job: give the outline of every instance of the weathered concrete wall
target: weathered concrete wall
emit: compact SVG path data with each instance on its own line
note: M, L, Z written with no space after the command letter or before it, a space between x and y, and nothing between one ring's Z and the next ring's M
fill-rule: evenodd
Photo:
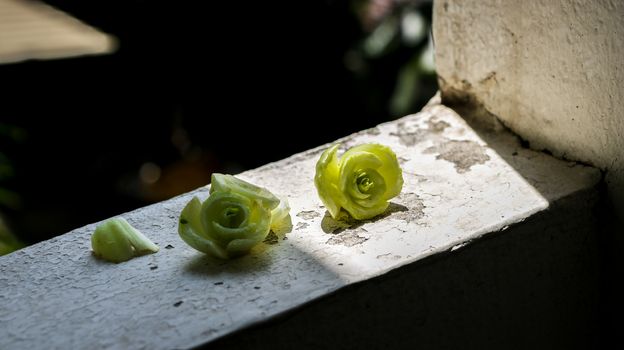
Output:
M438 0L434 4L433 32L436 48L436 63L445 104L459 98L476 102L529 142L532 148L549 150L558 156L587 162L606 170L606 179L611 197L621 218L624 218L624 2L612 0L594 1L563 1Z

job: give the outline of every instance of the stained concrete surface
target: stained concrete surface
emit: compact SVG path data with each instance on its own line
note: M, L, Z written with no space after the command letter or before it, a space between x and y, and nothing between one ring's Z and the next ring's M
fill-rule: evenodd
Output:
M590 339L579 333L567 339L560 339L563 330L574 330L585 324L595 291L591 279L593 219L589 213L594 204L601 173L596 169L525 149L512 134L500 133L480 136L451 109L433 102L419 113L340 139L344 149L365 142L383 143L394 149L404 170L405 187L386 213L370 221L332 220L317 197L312 180L316 160L328 144L239 175L288 198L291 205L292 230L256 247L250 255L226 262L209 258L187 246L177 235L178 214L194 194L204 199L209 192L205 188L121 215L162 248L160 252L115 265L95 259L90 251L90 236L97 222L0 258L0 348L106 348L165 349L201 346L228 347L289 346L316 347L354 348L366 343L370 346L428 344L446 347L468 338L476 344L522 344L523 335L551 344ZM464 149L445 144L470 144ZM266 328L272 335L257 332Z

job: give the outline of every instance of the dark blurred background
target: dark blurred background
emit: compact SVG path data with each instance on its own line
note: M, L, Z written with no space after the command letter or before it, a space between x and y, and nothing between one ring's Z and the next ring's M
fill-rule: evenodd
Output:
M429 1L385 0L257 2L218 2L200 5L190 2L47 0L48 3L118 39L118 51L106 55L0 64L2 86L0 110L0 253L62 234L71 229L186 192L208 183L212 172L238 173L419 110L437 90L430 39L431 5Z

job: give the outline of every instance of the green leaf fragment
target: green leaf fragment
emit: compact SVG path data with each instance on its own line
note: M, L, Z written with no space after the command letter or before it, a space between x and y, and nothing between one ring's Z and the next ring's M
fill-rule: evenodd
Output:
M338 187L340 171L340 167L338 159L336 155L340 145L336 144L324 151L316 165L315 183L319 196L333 218L337 218L344 200L343 196Z
M287 225L289 221L289 217L290 207L288 201L284 198L280 198L280 202L278 206L274 208L271 212L271 222L270 227L272 231L276 231L280 230L283 226Z
M137 256L158 252L159 248L144 235L129 224L125 219L118 217L106 221L97 226L91 238L92 248L95 255L105 260L118 263L129 260Z

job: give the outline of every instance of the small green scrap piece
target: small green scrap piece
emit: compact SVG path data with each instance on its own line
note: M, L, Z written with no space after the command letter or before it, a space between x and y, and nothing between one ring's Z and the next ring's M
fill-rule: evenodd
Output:
M117 217L108 220L98 225L95 230L91 238L92 248L95 255L105 260L117 263L123 262L131 259L137 256L158 252L159 248L144 235L133 227L123 218Z

